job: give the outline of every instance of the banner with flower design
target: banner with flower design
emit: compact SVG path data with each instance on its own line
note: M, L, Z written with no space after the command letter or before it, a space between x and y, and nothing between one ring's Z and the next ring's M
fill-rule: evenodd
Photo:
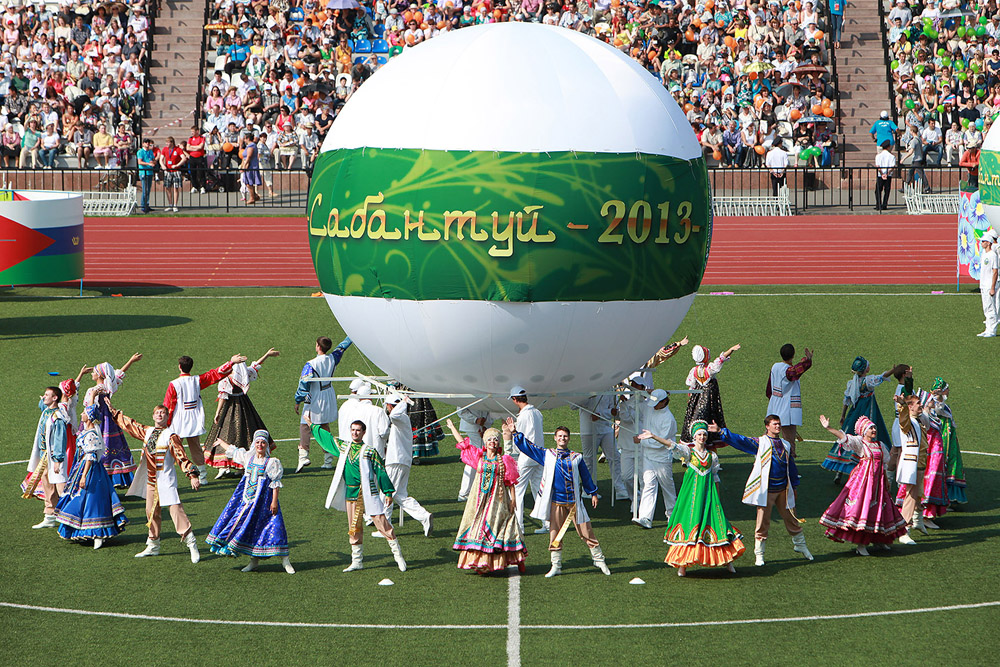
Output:
M969 192L964 190L960 192L960 201L958 217L958 260L960 277L965 274L978 282L980 275L980 240L984 233L992 227L985 213L979 190Z

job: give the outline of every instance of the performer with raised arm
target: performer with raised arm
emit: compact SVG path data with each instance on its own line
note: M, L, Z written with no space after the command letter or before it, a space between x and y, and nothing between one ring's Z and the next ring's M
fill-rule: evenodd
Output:
M543 469L541 487L531 516L550 525L550 546L551 568L545 576L550 578L562 572L562 542L571 522L575 526L577 533L589 548L594 565L606 575L610 575L603 552L594 532L582 498L582 492L590 493L592 507L596 508L598 504L597 488L581 454L569 450L570 431L562 425L555 430L556 449L546 449L536 446L521 433L514 419L509 416L504 423L504 440L512 439L515 447L526 457Z
M932 386L932 391L938 392L938 417L941 423L941 433L945 454L945 476L948 498L951 503L963 504L967 502L966 491L966 481L964 473L964 467L954 419L948 403L950 388L947 382L941 377L936 377Z
M246 451L250 451L253 435L259 430L267 430L264 422L247 394L250 383L256 380L263 362L269 358L279 356L279 352L271 347L262 357L248 366L245 362L233 364L231 373L220 380L218 384L218 401L216 413L211 427L205 440L205 461L207 465L218 469L217 479L228 476L235 476L242 470L242 466L227 458L225 453L231 446ZM271 445L273 450L274 444L272 440Z
M395 490L385 470L383 459L374 448L366 444L364 438L366 428L364 422L357 420L351 424L351 443L346 443L335 437L319 425L311 425L312 433L319 445L338 459L337 467L325 503L327 509L333 508L348 513L348 532L352 555L351 563L343 572L363 569L363 517L367 515L388 543L399 570L405 572L406 566L398 540L386 515L389 502L383 502L379 495L383 494L390 503Z
M633 522L648 530L652 527L658 493L662 491L665 514L668 521L674 508L677 497L672 473L673 453L671 448L663 445L663 440L673 441L676 437L677 424L668 406L670 397L664 389L655 389L646 403L644 426L646 431L659 437L642 439L635 435L633 443L642 445L642 464L641 475L642 489L638 517Z
M896 539L906 534L906 523L895 506L884 467L888 457L888 448L879 441L877 425L867 416L861 415L854 423L855 436L847 434L842 430L831 427L829 419L824 415L820 415L819 419L822 426L836 437L839 445L856 453L859 458L859 464L855 466L841 492L820 518L820 524L826 527L825 535L833 541L854 543L858 555L868 556L867 545L876 544L885 549Z
M37 405L41 411L28 464L29 477L22 483L23 497L27 499L36 495L36 489L41 487L44 504L43 520L31 528L38 529L57 526L56 505L63 492L66 481L66 444L69 421L69 416L59 404L63 397L61 389L55 386L46 387Z
M516 497L516 508L519 525L524 532L524 497L530 482L536 508L538 508L542 479L542 466L522 451L517 460L519 476L515 491ZM517 430L525 435L530 442L544 442L542 413L529 402L526 390L522 387L515 385L510 392L510 398L518 409L517 420ZM545 520L542 527L535 530L534 534L544 534L549 532L549 522Z
M919 400L920 410L917 420L921 427L927 451L923 480L921 484L921 502L915 526L925 534L927 528L936 529L941 528L932 519L946 514L949 503L946 481L946 455L942 435L942 416L951 413L940 399L940 390L930 392L918 390L915 394ZM901 487L896 499L897 505L902 505L905 500L905 493Z
M142 353L135 353L118 371L108 362L97 364L92 371L91 377L97 384L86 391L84 399L84 407L97 404L98 410L92 421L102 433L105 444L105 452L101 462L111 477L115 487L128 488L133 480L133 474L138 467L133 458L125 437L111 415L112 407L110 400L119 389L130 367L142 358Z
M385 407L391 425L387 440L385 459L386 472L395 490L388 501L390 519L392 514L392 502L397 503L402 510L422 524L425 536L429 537L433 529L433 515L421 506L418 501L409 495L408 486L413 454L413 428L406 410L412 402L400 394L394 393L387 397ZM377 532L373 536L382 534Z
M670 546L664 562L678 569L678 576L686 576L687 567L696 564L712 567L726 566L729 571L735 573L733 561L744 553L745 549L740 531L727 520L723 512L717 485L720 467L717 455L706 447L708 442L708 428L706 422L698 420L690 424L695 439L693 445L685 445L645 430L637 437L644 442L652 440L683 458L687 467L678 496L665 533L665 540Z
M690 425L695 419L717 424L721 428L725 428L725 420L718 383L716 377L723 365L741 346L736 344L720 355L715 360L711 360L709 348L695 344L691 354L695 364L689 372L686 382L687 389L700 391L689 396L681 435L682 441L691 442ZM710 434L710 445L713 446L714 435Z
M482 449L483 445L482 437L486 429L491 416L489 411L476 405L458 409L459 429L468 439L473 448ZM458 497L458 502L466 502L471 491L477 470L473 466L465 465L463 469L463 474ZM503 452L509 456L512 452Z
M798 363L792 364L795 356L795 347L788 342L779 349L781 360L772 366L765 391L768 401L767 414L777 414L782 422L781 436L791 444L792 458L796 454L795 449L798 436L797 427L802 425L802 405L800 377L811 368L813 353L809 348L805 348L805 355Z
M643 382L648 384L650 391L652 388L652 370L676 354L683 346L687 345L689 341L686 336L681 340L667 345L660 348L638 371L643 379Z
M69 430L67 431L66 470L67 475L72 474L72 469L78 458L75 445L77 434L81 429L81 421L78 416L77 409L80 383L85 374L92 373L94 368L84 365L79 372L75 379L68 379L59 383L59 387L63 394L60 404L65 411L69 418Z
M90 419L99 411L95 404L85 408L81 422L82 428L77 439L80 461L73 469L72 474L66 486L66 493L58 502L55 514L59 523L58 532L61 538L79 541L92 540L94 549L99 549L105 540L114 537L123 531L128 521L110 477L100 461L104 451L104 438Z
M304 364L295 395L295 413L299 415L301 407L300 438L298 449L298 462L295 473L310 465L309 452L312 426L317 426L330 433L330 424L337 420L338 409L336 392L330 380L317 380L312 378L332 377L337 365L345 352L352 344L350 337L345 338L335 349L331 339L320 335L315 344L316 357Z
M201 390L219 382L231 373L234 364L245 362L247 357L235 353L229 361L217 368L198 375L190 375L194 362L190 356L181 356L178 360L180 375L169 383L165 394L164 403L168 412L168 423L176 435L186 441L192 462L198 470L201 485L207 483L205 456L199 437L206 432L204 409L201 396Z
M899 487L899 496L903 497L901 514L907 525L907 533L899 537L899 541L904 544L916 544L912 537L912 529L916 528L926 534L920 503L927 460L927 445L918 418L923 413L919 397L913 394L904 396L898 394L893 398L898 406L898 423L894 424L893 443L899 450L896 472L896 480Z
M757 507L755 533L755 565L764 566L764 557L771 519L772 509L777 509L792 540L793 550L800 553L808 560L814 560L807 546L803 530L793 512L796 502L796 488L800 481L795 461L791 456L790 443L781 438L781 419L775 415L768 415L764 420L765 434L757 438L751 438L734 433L713 423L709 424L708 431L717 433L721 443L729 445L742 452L754 455L755 460L743 494L743 503Z
M160 540L163 506L168 507L173 526L189 550L192 563L198 563L201 558L191 524L179 498L177 477L174 466L175 461L190 479L191 488L197 491L200 487L199 470L186 456L182 442L170 426L168 409L161 404L153 409L153 426L144 425L126 416L119 410L112 410L112 417L121 430L143 443L142 457L145 473L137 474L125 495L137 496L145 499L148 533L146 548L134 556L138 558L160 555Z
M888 446L892 442L875 398L874 389L899 369L894 367L879 375L869 375L870 364L864 357L858 356L851 365L853 376L848 380L844 396L841 420L841 429L846 433L850 433L854 428L855 423L863 415L876 424L878 441ZM825 469L837 472L833 482L839 485L844 474L849 474L858 462L858 455L850 450L844 450L839 443L834 443L821 466Z
M246 469L231 498L209 533L206 542L213 553L229 556L249 555L251 561L241 570L247 573L257 568L261 559L280 556L284 570L292 575L295 571L290 562L288 539L278 498L282 483L283 466L278 458L270 456L272 439L266 430L261 429L252 434L252 450L245 450L232 445L227 448L226 456Z
M523 574L527 553L523 532L517 521L514 488L518 478L517 464L512 457L504 453L501 432L493 428L486 429L483 435L484 446L477 447L468 436L464 437L449 419L447 425L455 439L463 462L475 470L474 480L475 486L470 490L453 549L461 552L457 568L474 570L483 575L515 565Z

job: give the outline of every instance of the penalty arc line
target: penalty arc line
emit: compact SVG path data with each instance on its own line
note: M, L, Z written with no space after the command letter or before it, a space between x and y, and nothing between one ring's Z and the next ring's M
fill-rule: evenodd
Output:
M462 630L497 630L508 629L509 625L412 624L362 624L206 619L159 616L50 607L6 602L0 602L0 607L22 610L140 620L218 625L315 628L326 629ZM519 625L521 629L537 630L642 629L744 625L760 623L775 623L841 620L989 608L1000 606L1000 600L985 602L923 608L864 612L841 614L711 621L672 622L639 624ZM519 591L519 577L513 576L510 581L517 581Z

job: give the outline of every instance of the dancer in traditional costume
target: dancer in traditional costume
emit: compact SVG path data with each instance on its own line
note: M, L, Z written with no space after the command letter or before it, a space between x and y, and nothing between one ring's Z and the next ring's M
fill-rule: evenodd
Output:
M252 450L245 450L232 445L226 449L226 456L241 466L245 471L230 500L210 531L206 543L213 553L228 556L249 555L251 561L241 570L247 573L257 568L261 559L280 556L285 571L293 575L295 571L290 562L288 540L278 498L283 470L280 459L270 456L272 439L266 430L261 429L252 434Z
M411 469L413 431L407 409L412 402L398 393L394 393L386 398L385 408L391 425L387 441L385 460L386 472L394 488L394 493L390 496L388 514L392 516L392 502L397 503L399 507L422 525L425 537L429 537L433 529L433 515L421 506L419 502L408 494L408 486ZM377 532L373 536L382 534Z
M134 460L125 437L111 415L113 408L110 401L114 394L119 390L129 368L142 358L142 354L136 353L117 371L109 362L104 362L94 367L92 378L97 384L87 390L84 399L84 407L98 405L98 412L94 415L93 422L101 432L105 443L105 453L101 461L110 476L115 488L128 488L133 480L133 475L139 466Z
M755 532L755 566L763 566L766 544L768 538L772 509L777 509L791 538L794 550L812 562L813 557L807 546L802 528L793 510L796 504L796 488L799 483L799 476L789 443L780 437L781 421L776 415L769 415L764 419L765 434L757 438L750 438L710 423L708 427L709 432L717 432L721 443L729 445L740 451L754 455L755 460L743 494L743 503L757 508Z
M907 533L899 537L899 541L904 544L916 544L912 537L914 528L926 534L920 502L923 488L923 479L927 461L927 446L918 417L922 412L920 400L916 395L895 395L894 399L898 407L898 423L894 425L894 430L892 435L894 447L899 450L895 457L898 462L896 466L896 480L899 487L899 497L903 497L901 514L907 523Z
M802 425L802 403L800 377L811 368L813 353L809 348L805 348L805 355L798 363L792 364L795 354L795 347L789 343L782 346L779 351L781 361L774 363L771 369L765 391L768 401L767 414L776 414L782 421L782 438L791 443L793 459L795 455L795 449L798 438L797 428Z
M644 430L637 438L644 441L653 440L682 458L688 466L665 532L665 540L670 546L664 562L678 569L678 576L685 576L687 567L696 564L711 567L726 566L729 571L735 573L733 561L744 553L745 549L740 531L725 518L717 486L719 466L718 455L706 448L709 433L705 421L695 421L690 425L696 441L689 446Z
M529 458L543 469L541 487L531 516L550 525L550 542L549 547L551 568L545 576L550 578L562 572L562 541L571 523L575 526L577 533L589 548L594 566L607 575L611 574L601 547L594 532L582 498L582 492L590 493L592 507L596 508L599 501L596 486L581 454L569 450L570 431L565 427L557 427L555 431L556 449L546 449L535 445L519 432L517 424L510 416L504 421L504 439L513 439L513 444L524 456Z
M135 476L126 495L145 498L148 533L145 549L134 556L138 558L160 555L160 540L162 520L162 507L167 506L175 529L189 550L192 563L198 563L200 559L196 538L179 496L175 461L190 479L191 488L197 491L200 487L200 471L186 456L182 442L169 424L169 412L165 406L159 405L153 409L153 426L144 425L127 416L119 410L112 410L112 417L122 430L143 443L142 453L143 471Z
M351 564L342 571L347 572L363 569L363 543L364 525L363 517L367 515L378 530L387 540L391 551L400 571L406 572L406 563L401 552L401 547L391 524L386 516L387 504L381 499L379 493L390 499L395 490L385 470L383 459L374 448L365 443L364 436L366 428L364 422L357 420L351 424L351 443L346 443L335 437L319 425L312 425L312 435L324 450L338 458L337 467L325 503L327 509L333 508L348 513L348 532L352 556Z
M66 443L69 420L69 416L59 404L62 399L62 393L59 387L51 386L46 388L38 403L41 414L39 418L28 464L29 477L22 483L23 497L30 498L36 495L36 489L41 488L44 505L42 521L31 528L38 529L57 526L56 505L63 492L66 481Z
M844 395L841 423L841 429L846 433L853 432L856 421L863 415L875 424L878 432L878 441L888 446L892 442L875 398L874 389L896 371L895 367L879 375L869 375L870 363L859 355L853 362L851 368L853 375L848 381ZM852 450L842 448L839 443L834 443L820 467L837 473L833 483L840 484L844 474L849 474L858 462L858 455Z
M642 383L648 385L648 390L652 391L652 370L673 356L684 346L688 344L688 339L686 336L681 340L661 347L640 369L637 373L642 379Z
M436 411L428 398L414 398L414 403L409 412L414 431L413 448L413 464L418 465L422 459L438 455L439 451L438 443L444 439L444 433L439 423Z
M538 510L544 467L522 451L516 460L519 476L515 489L516 511L519 525L524 533L524 498L530 484L535 509ZM542 413L529 401L526 390L522 386L516 385L510 390L510 399L517 407L517 431L521 432L529 442L544 442ZM545 534L550 532L550 523L546 520L541 528L535 529L534 534ZM583 492L591 493L589 487ZM547 509L538 511L547 514Z
M967 502L964 468L956 427L952 413L947 403L950 391L949 384L940 377L936 377L932 386L932 391L938 392L938 418L941 424L941 434L945 452L945 476L948 498L951 503L963 504Z
M927 528L934 529L941 528L932 519L946 514L949 503L945 477L946 464L944 443L941 432L942 424L940 420L941 406L937 392L927 392L919 389L915 394L919 401L920 413L916 418L922 429L927 448L926 464L922 484L920 520L916 522L917 528L925 533ZM906 494L902 487L897 495L897 505L903 505Z
M190 375L194 362L190 356L181 356L178 360L180 375L169 383L165 394L164 403L168 412L168 424L178 437L186 441L192 462L198 470L201 485L208 481L205 463L205 454L200 441L200 436L206 432L204 410L201 394L202 390L221 381L225 377L231 374L233 366L246 361L246 357L236 353L229 361L217 368L198 375Z
M482 437L486 429L491 416L489 411L476 406L468 406L458 410L457 414L459 418L459 429L469 441L473 448L482 449L483 445ZM458 502L466 502L472 489L477 470L473 466L465 465L463 469L463 474L458 497ZM503 452L509 456L512 452Z
M218 469L217 479L228 476L235 476L243 469L240 465L226 457L225 453L231 445L245 451L249 451L254 433L259 430L267 430L263 420L258 413L248 395L249 384L258 378L259 371L264 361L270 357L279 356L279 352L272 347L259 359L248 366L245 362L234 364L231 373L220 380L218 384L218 404L212 426L205 440L205 461L207 465Z
M298 449L298 462L295 473L311 464L309 454L312 426L320 426L329 433L331 424L337 421L338 415L337 395L331 381L316 379L333 377L334 372L344 353L353 344L348 336L334 348L331 338L320 336L315 343L316 356L303 366L295 395L295 412L299 415L301 407L300 434Z
M644 426L646 431L658 436L642 439L635 435L634 443L642 445L641 464L641 479L642 489L637 518L632 521L645 529L651 529L655 511L658 493L662 493L665 516L669 520L677 499L672 470L673 452L670 448L663 445L664 440L672 441L676 438L677 424L668 406L670 397L664 389L656 389L646 401Z
M888 482L885 466L888 456L888 447L878 439L878 426L868 417L862 414L854 422L855 435L846 434L842 429L831 428L829 419L824 415L819 415L821 425L837 438L838 444L843 448L854 452L859 459L841 492L820 518L820 524L826 527L825 534L829 539L839 542L848 542L856 546L856 551L859 555L868 556L867 545L874 544L886 549L896 539L906 534L906 522L896 508Z
M460 552L457 568L473 570L482 574L502 570L509 566L517 566L520 572L524 572L527 553L522 530L517 522L514 488L518 478L517 464L511 456L504 454L501 432L493 428L486 429L483 434L483 447L476 446L468 436L464 437L449 419L446 424L455 438L463 463L475 470L474 487L470 490L453 549Z
M700 393L690 394L681 433L681 440L691 443L690 426L693 421L699 420L716 424L721 428L725 428L725 420L718 383L716 377L723 365L741 347L738 343L712 361L708 347L695 345L691 352L695 365L689 372L686 381L687 387L692 390L700 390ZM712 447L717 437L710 432L709 441Z
M107 471L100 462L104 452L104 438L90 419L99 411L95 404L85 409L81 424L83 428L77 438L78 448L81 454L80 461L74 468L66 487L66 493L57 504L55 515L59 523L58 532L63 539L82 541L93 541L93 549L99 549L104 541L123 532L128 520Z

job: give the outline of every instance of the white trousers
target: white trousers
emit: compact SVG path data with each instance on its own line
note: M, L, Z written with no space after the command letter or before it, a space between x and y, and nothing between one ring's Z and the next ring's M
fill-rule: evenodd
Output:
M411 468L401 464L386 465L386 472L395 490L393 500L404 511L417 521L422 522L426 521L429 514L416 500L408 495L408 480Z
M530 483L533 497L537 498L541 485L543 474L543 467L526 455L521 454L517 462L519 473L519 477L515 487L515 497L518 522L523 532L524 522L524 500L527 489Z
M621 467L621 474L622 482L630 500L634 502L633 493L634 478L636 474L635 458L636 446L631 441L631 436L629 436L629 442L627 446L620 449L619 454L619 459ZM642 487L642 479L640 478L639 486ZM619 437L619 444L623 440Z
M472 488L476 471L473 467L466 465L464 467L462 479L460 487L459 496L463 497L467 497ZM467 432L463 433L470 439L470 443L475 447L482 448L483 444L482 440L477 431Z
M981 288L981 295L985 324L985 332L990 333L996 333L998 321L997 300L989 294L989 287Z
M610 473L613 485L613 491L623 495L628 494L624 485L619 457L613 431L594 433L589 445L585 442L581 442L581 453L595 483L597 483L597 451L599 447L604 454L609 465Z
M644 460L642 468L642 488L639 507L639 518L653 521L658 490L662 491L665 513L668 518L676 502L676 492L672 472L672 463L668 463Z

